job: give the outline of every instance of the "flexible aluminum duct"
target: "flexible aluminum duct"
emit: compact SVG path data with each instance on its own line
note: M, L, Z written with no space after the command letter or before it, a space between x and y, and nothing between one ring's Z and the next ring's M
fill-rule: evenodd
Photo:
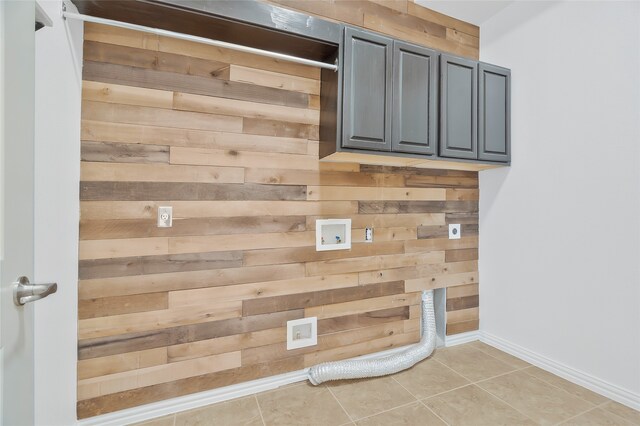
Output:
M433 290L423 291L422 298L422 336L421 341L402 352L379 359L371 360L350 360L322 363L310 368L308 374L310 382L315 386L327 381L383 376L395 373L409 368L432 354L436 343L436 333L433 297Z

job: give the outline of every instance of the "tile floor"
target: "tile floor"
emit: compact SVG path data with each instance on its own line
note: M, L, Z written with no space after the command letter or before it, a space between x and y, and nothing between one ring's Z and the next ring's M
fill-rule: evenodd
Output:
M313 425L324 426L357 425L367 426L418 425L470 425L474 426L521 425L640 425L640 413L581 387L480 342L475 342L444 349L438 349L433 356L410 369L392 376L371 379L335 382L316 387L306 383L297 383L274 390L157 419L140 424L146 426L246 425L259 426Z

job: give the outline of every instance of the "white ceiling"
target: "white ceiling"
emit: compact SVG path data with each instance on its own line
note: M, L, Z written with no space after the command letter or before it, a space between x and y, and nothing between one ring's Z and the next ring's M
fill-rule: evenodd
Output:
M478 26L495 15L503 9L511 4L515 0L414 0L417 4L455 18L472 23Z

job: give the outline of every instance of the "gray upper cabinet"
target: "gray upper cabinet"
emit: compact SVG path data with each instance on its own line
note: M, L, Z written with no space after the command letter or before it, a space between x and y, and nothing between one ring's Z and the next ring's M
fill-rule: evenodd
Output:
M478 137L479 151L478 158L482 160L502 162L510 162L510 70L492 65L479 63L479 76Z
M437 93L438 71L438 53L433 50L395 40L393 51L393 103L392 126L392 151L397 152L431 155L435 154L435 149L437 141Z
M390 151L392 146L391 141L392 76L392 54L393 40L389 38L351 28L345 28L345 36L343 70L344 75L343 96L343 134L342 143L343 147L383 151Z
M478 159L477 138L477 73L478 63L472 60L441 54L440 59L440 124L439 155L443 157L467 159Z

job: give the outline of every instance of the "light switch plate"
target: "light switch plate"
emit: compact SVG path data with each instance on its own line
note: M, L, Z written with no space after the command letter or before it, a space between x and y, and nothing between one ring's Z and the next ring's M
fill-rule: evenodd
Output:
M157 223L157 227L172 227L172 207L168 206L159 206L158 209Z
M449 224L449 239L460 239L461 237L461 228L460 224Z

